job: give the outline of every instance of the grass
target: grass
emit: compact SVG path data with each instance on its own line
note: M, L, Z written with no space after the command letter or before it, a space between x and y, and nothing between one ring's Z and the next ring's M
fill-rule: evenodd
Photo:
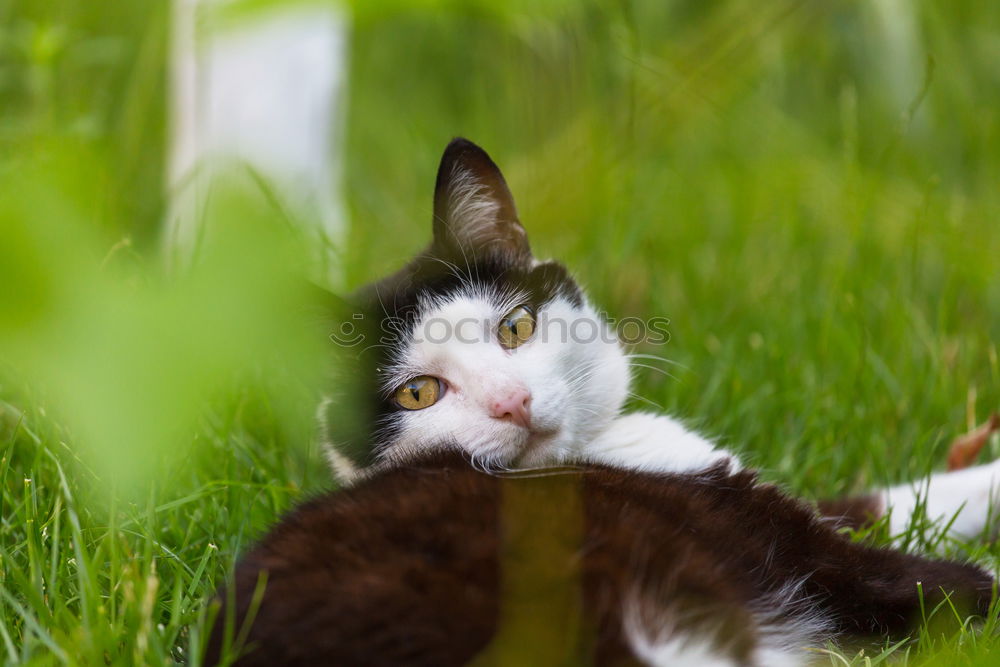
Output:
M818 497L921 476L942 466L948 441L1000 407L1000 189L1000 88L994 64L1000 53L1000 8L967 0L942 3L748 2L550 2L536 10L442 3L435 12L408 10L394 3L359 4L352 37L343 190L351 217L343 255L347 283L357 284L390 270L423 245L429 233L430 192L439 151L453 134L468 135L490 151L508 176L536 253L565 260L609 314L670 317L670 343L641 351L677 362L637 371L635 408L654 403L716 437L800 495ZM16 356L3 351L0 395L0 654L6 663L198 663L209 598L241 551L291 504L330 482L302 423L288 429L286 413L271 395L242 384L174 438L184 457L164 457L155 474L121 494L59 410L59 401ZM162 96L162 3L105 3L106 9L72 10L67 2L0 1L0 174L7 176L73 148L90 168L72 170L82 181L74 209L95 229L100 257L127 236L139 258L154 258L164 127L141 112ZM914 664L990 664L998 644L996 619L944 635L933 621L909 642L886 651L830 652L830 664L875 664L883 658ZM907 535L910 550L997 562L1000 550L986 539L968 545L935 540L933 529ZM142 442L103 452L128 462ZM18 193L27 210L43 209L38 195ZM83 352L60 348L67 368ZM65 256L52 239L40 255ZM10 254L26 248L6 233ZM985 457L1000 456L996 441Z

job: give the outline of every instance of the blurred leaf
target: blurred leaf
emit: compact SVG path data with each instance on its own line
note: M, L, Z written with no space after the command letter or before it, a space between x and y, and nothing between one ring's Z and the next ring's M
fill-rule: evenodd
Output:
M50 391L55 406L66 418L97 465L127 486L147 483L166 456L184 452L195 422L210 400L237 381L253 381L255 377L298 377L308 385L319 381L322 338L306 319L301 249L288 229L271 221L273 214L245 193L219 189L205 224L210 231L197 264L187 276L166 277L154 267L139 267L119 276L102 260L109 246L80 209L74 209L72 193L90 186L85 175L102 171L94 158L86 158L43 172L29 170L1 186L9 193L0 210L4 243L0 262L0 348L7 362Z

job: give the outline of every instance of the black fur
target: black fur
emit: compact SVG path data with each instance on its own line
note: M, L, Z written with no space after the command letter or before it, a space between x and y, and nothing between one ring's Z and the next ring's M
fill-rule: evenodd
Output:
M419 303L430 298L446 298L468 288L486 288L497 294L527 293L529 305L537 312L554 299L562 297L577 307L583 304L583 293L564 266L556 262L534 263L523 228L517 218L514 201L498 168L481 148L462 138L451 141L441 160L436 181L433 242L397 273L360 289L352 298L338 306L333 329L347 321L364 337L362 343L338 355L346 358L350 367L342 369L338 382L350 385L352 397L337 391L338 400L332 404L326 419L329 429L328 438L336 443L340 451L362 468L373 463L381 450L397 436L390 414L399 409L387 394L379 390L379 369L387 368L399 352L420 315ZM498 218L487 232L470 235L465 229L471 222L449 218L449 201L453 194L453 177L464 170L472 173L498 205Z
M704 636L738 664L750 664L762 630L749 610L788 584L801 584L788 618L814 608L831 622L820 641L872 635L904 636L920 619L919 581L929 610L948 592L960 612L985 613L991 598L992 577L974 566L924 558L850 542L818 518L811 508L756 480L752 472L730 474L720 467L698 475L645 474L597 466L530 479L499 478L476 472L459 453L440 453L368 480L351 489L315 499L289 515L240 562L235 575L235 619L244 619L261 571L267 573L267 589L249 635L250 648L240 665L453 665L511 650L536 663L554 644L568 660L615 664L633 659L622 630L624 610L637 605L650 625L674 632ZM222 634L217 623L210 658L217 658Z

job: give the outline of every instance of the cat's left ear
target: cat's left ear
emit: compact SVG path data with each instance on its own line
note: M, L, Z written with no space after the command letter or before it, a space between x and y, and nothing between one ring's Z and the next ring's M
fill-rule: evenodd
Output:
M444 152L437 175L434 205L434 250L440 253L453 253L470 260L474 257L490 257L520 264L530 263L531 253L526 233L518 218L513 198L500 170L484 150L466 139L456 138L449 143Z

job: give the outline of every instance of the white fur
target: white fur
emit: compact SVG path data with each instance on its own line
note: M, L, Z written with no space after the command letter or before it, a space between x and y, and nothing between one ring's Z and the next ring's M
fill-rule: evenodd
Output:
M1000 488L1000 460L958 471L937 473L922 482L898 485L882 491L883 504L890 511L890 532L896 537L905 531L921 507L924 518L943 526L952 521L947 533L951 537L967 540L980 536L993 517Z
M586 460L625 468L651 472L666 472L683 473L699 471L727 460L730 468L738 471L740 464L734 453L720 448L696 433L687 429L678 421L667 416L648 413L634 413L617 417L603 432L580 449L580 456Z
M326 439L329 429L327 411L333 399L324 396L317 407L315 415L317 420L319 434L321 439L324 453L333 472L338 481L343 484L348 484L358 478L360 472L353 462L339 450L337 446Z
M790 667L810 664L809 647L814 646L831 632L833 624L801 590L806 578L799 578L756 601L750 610L758 641L750 663L764 667ZM663 600L638 592L629 596L624 611L624 630L629 646L639 660L648 665L659 666L693 665L726 666L738 664L720 652L726 648L717 643L725 638L712 636L711 628L690 632L676 631L673 617L679 610L660 607Z
M418 411L402 411L392 415L399 432L381 457L393 461L444 442L454 442L467 451L476 464L488 469L507 469L589 461L654 472L694 472L728 459L734 468L741 467L736 457L666 416L643 413L620 415L629 387L628 358L590 304L575 307L567 299L557 298L536 314L538 329L530 340L512 351L501 348L494 333L503 315L526 301L526 295L493 293L480 287L471 286L450 298L421 304L421 315L392 365L381 372L380 384L387 395L413 376L432 375L447 383L446 393L434 406ZM489 403L519 388L525 388L531 393L532 432L489 416ZM587 335L590 331L603 333L599 340ZM572 335L575 322L580 324L577 336Z
M401 354L383 373L382 386L387 394L414 375L433 375L448 384L444 396L434 405L419 411L400 411L392 415L399 433L381 457L392 461L443 442L454 442L468 452L475 465L495 470L521 466L536 466L569 460L581 442L588 442L607 429L620 410L628 391L627 360L612 337L605 337L606 342L576 341L562 330L580 318L605 326L588 304L576 309L567 299L556 298L536 314L539 328L531 339L512 351L502 348L496 338L495 330L508 311L527 300L525 295L488 293L473 287L443 302L424 304L423 315L410 334ZM489 412L491 402L519 388L527 389L531 395L531 432L509 422L493 418Z
M500 204L477 178L473 172L463 166L461 162L456 162L449 180L451 188L448 204L448 216L450 221L461 221L460 229L463 236L460 240L467 243L472 247L479 245L481 241L489 238L496 228Z
M682 609L671 603L669 595L639 587L626 595L623 610L623 631L628 645L637 659L644 664L657 667L662 666L699 667L703 665L710 667L736 667L737 663L723 653L725 646L719 646L718 628L704 627L698 629L678 628L678 620L691 610Z
M646 665L658 667L739 667L737 663L725 656L719 655L710 641L703 638L679 634L675 635L671 634L661 639L654 639L642 632L632 631L627 634L630 647L639 661Z
M754 603L752 610L757 626L760 642L755 653L756 663L763 666L803 665L812 662L807 649L820 643L832 633L834 624L809 597L805 596L801 590L807 579L803 577L787 583L777 590Z

